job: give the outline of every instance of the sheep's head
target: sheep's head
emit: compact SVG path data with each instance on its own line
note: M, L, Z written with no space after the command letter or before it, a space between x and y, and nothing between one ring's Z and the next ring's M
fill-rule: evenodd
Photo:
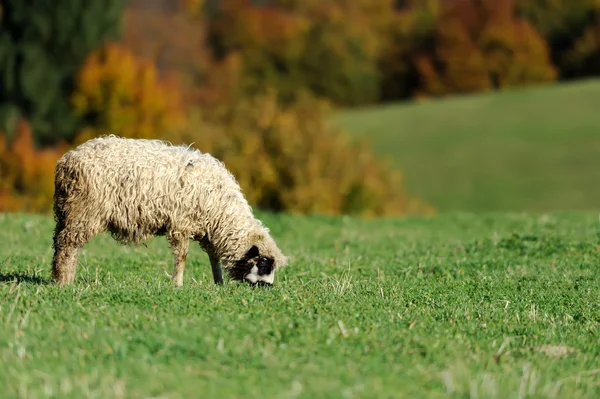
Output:
M275 270L273 258L263 254L261 254L258 247L254 245L247 252L242 259L237 260L230 271L230 275L233 279L241 281L246 281L252 285L272 286L274 279L274 274Z
M245 281L253 285L264 285L269 286L273 284L275 271L280 268L287 265L287 257L283 255L266 229L260 226L247 236L245 253L236 259L229 271L230 276L234 279L240 281Z

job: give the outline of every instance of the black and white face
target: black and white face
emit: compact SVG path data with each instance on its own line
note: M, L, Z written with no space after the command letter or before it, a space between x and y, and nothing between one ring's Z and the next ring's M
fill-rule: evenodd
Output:
M274 261L272 258L260 255L259 250L256 246L252 246L248 251L244 257L236 262L234 268L230 271L231 278L242 281L246 281L252 285L256 285L271 286L274 281Z

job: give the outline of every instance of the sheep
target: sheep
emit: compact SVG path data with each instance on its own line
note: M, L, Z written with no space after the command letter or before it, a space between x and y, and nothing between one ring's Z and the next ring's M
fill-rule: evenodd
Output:
M55 172L54 213L55 227L53 239L52 279L61 286L72 284L75 279L79 248L101 232L108 232L120 244L141 244L153 236L166 236L175 260L172 281L175 287L183 287L183 277L190 239L195 240L208 255L215 284L223 284L223 268L234 281L247 282L251 285L272 286L276 270L287 265L289 259L279 249L266 226L255 217L236 179L221 161L211 155L183 145L177 146L161 140L133 139L110 135L89 140L65 153L57 162Z

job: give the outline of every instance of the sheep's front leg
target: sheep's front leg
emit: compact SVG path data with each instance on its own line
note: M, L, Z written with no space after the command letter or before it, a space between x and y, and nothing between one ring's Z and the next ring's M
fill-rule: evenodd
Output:
M217 257L213 255L209 255L212 271L214 282L216 284L223 284L223 277L221 265L218 258Z
M187 239L176 237L172 237L168 240L170 241L170 245L173 251L174 259L175 263L172 278L173 283L175 287L179 287L183 286L183 277L185 266L185 264L189 248L189 240Z

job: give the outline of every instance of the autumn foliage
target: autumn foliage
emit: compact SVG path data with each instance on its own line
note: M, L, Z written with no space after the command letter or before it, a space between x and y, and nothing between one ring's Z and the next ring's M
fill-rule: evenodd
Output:
M307 91L330 100L339 105L351 105L374 102L378 99L380 77L377 68L377 61L382 43L384 28L379 17L387 18L393 10L393 2L387 0L373 3L365 0L324 2L314 1L276 1L269 5L258 7L250 0L221 0L216 17L209 23L209 36L212 50L216 58L237 54L242 58L242 78L241 83L246 94L252 95L266 86L278 87L281 99L291 99L299 91Z
M54 189L54 171L55 163L68 147L62 144L52 148L36 149L34 143L31 127L25 120L20 120L17 125L16 134L12 141L8 142L6 134L0 133L0 212L7 211L42 212L51 209Z
M517 4L519 13L531 23L540 33L549 47L553 63L558 70L561 78L570 79L588 76L600 76L600 68L596 60L600 51L597 33L600 23L600 1L596 0L520 0Z
M445 8L439 20L433 35L433 50L419 59L418 68L422 81L421 93L433 95L472 92L553 81L556 77L556 71L550 61L550 54L542 36L526 21L517 17L514 0L455 0Z
M77 139L78 142L100 135L113 133L132 138L153 138L167 129L174 128L183 121L184 114L179 93L175 87L159 80L156 69L151 63L140 60L123 47L115 44L108 44L98 51L90 55L84 64L77 78L76 88L72 98L72 102L75 114L83 120L85 125Z
M289 212L328 214L356 214L367 217L386 215L403 215L409 213L430 213L432 209L404 192L402 175L374 155L366 142L350 143L343 134L327 125L326 118L328 106L309 95L298 96L294 102L281 106L274 91L268 91L250 99L246 99L214 110L202 120L198 119L176 137L177 141L194 142L195 146L216 156L223 161L237 177L250 202L261 208Z
M0 210L48 211L51 205L54 162L68 148L90 138L109 133L138 138L163 138L175 143L189 143L222 159L238 178L253 205L277 211L308 213L379 215L427 213L432 210L405 192L401 173L374 155L365 143L352 143L326 123L328 110L426 96L441 96L544 83L558 79L600 75L600 2L596 0L254 0L130 0L123 12L120 1L92 2L90 8L72 0L61 0L50 17L42 4L30 4L31 13L21 12L23 5L16 0L7 0L10 6L3 9L4 30L0 32L0 49L8 60L0 70L0 90L6 94L0 109L0 163ZM52 41L42 40L43 26L52 27ZM116 21L121 19L121 36L116 38Z

